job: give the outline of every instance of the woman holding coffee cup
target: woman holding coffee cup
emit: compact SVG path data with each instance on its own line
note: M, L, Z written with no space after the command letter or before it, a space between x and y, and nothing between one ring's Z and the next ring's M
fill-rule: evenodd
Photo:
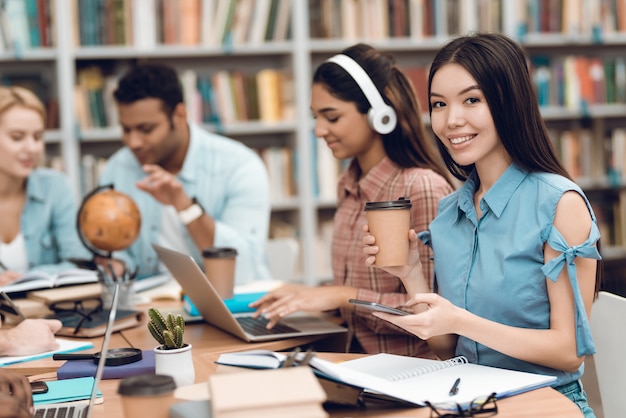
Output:
M450 171L465 183L458 191L442 200L437 217L420 237L433 246L437 293L427 291L429 278L422 273L417 248L414 244L409 265L384 268L401 278L412 298L409 303L418 314L404 316L374 313L427 341L441 358L464 355L470 362L558 377L553 386L576 403L587 418L594 417L579 379L583 375L585 357L595 352L589 321L593 300L601 282L600 234L591 204L581 189L569 176L557 156L541 116L525 53L517 43L501 34L478 34L454 39L437 54L430 68L429 88L431 123ZM368 266L375 264L378 252L375 237L366 236L364 240ZM417 244L417 237L413 231L410 242Z
M354 298L396 306L404 305L408 297L401 281L396 277L381 270L366 267L363 262L362 241L362 228L366 223L365 203L380 202L379 206L402 199L395 210L378 211L387 226L410 219L398 238L404 237L408 248L408 228L424 230L435 216L439 200L454 189L434 143L426 133L414 89L405 74L396 67L393 58L365 44L357 44L332 57L317 68L313 78L311 108L316 121L315 130L316 136L323 138L337 159L351 159L350 165L340 178L338 188L338 207L335 215L332 247L333 285L313 288L301 285L284 285L250 305L257 308L257 314L269 317L271 327L283 317L297 311L319 312L339 309L352 337L350 351L372 353L387 352L405 355L431 357L432 353L426 344L373 317L370 310L352 305L348 300ZM431 263L428 248L421 247L422 261L429 275Z

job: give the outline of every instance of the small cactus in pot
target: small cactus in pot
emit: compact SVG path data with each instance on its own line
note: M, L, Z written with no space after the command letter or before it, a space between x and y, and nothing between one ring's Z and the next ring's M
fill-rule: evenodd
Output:
M185 325L182 315L175 315L171 313L164 317L162 313L154 308L149 308L148 313L150 320L147 325L151 334L160 345L160 349L165 350L171 350L181 348L185 345L183 338Z

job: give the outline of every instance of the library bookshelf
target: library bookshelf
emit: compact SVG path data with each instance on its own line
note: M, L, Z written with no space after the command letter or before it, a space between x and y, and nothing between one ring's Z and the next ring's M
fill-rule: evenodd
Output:
M51 116L46 134L48 163L67 171L78 198L92 188L107 157L122 145L111 93L119 76L134 63L153 60L174 66L179 72L191 118L212 131L237 139L259 152L269 170L272 187L272 235L298 237L301 247L299 278L310 285L331 279L330 248L337 179L344 162L334 160L322 141L314 137L309 105L310 82L313 69L326 58L357 42L365 42L392 54L412 79L424 109L427 66L439 47L453 36L472 31L496 31L508 34L526 46L544 117L565 164L591 198L601 223L607 272L618 293L626 293L626 229L626 52L626 0L305 0L6 0L0 18L0 75L4 84L21 83L33 87L47 101Z

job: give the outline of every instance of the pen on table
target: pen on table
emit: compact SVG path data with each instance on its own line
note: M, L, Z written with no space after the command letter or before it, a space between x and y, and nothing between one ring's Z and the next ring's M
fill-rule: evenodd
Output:
M2 300L0 302L1 310L6 311L19 317L21 321L26 319L26 317L5 292L0 292L0 296Z
M108 267L110 271L111 276L113 279L114 283L118 283L119 282L119 278L117 276L114 270L113 266L111 262L109 262L108 265Z
M303 358L299 363L300 366L308 366L315 353L312 348L308 348Z
M98 265L96 265L99 275L99 276L104 284L108 286L113 286L114 284L108 274L102 266Z
M283 364L282 364L281 368L284 368L293 366L295 362L297 354L300 352L300 348L296 347L287 357Z
M462 379L458 378L457 378L451 388L449 392L449 396L453 396L457 394L459 389L460 380Z

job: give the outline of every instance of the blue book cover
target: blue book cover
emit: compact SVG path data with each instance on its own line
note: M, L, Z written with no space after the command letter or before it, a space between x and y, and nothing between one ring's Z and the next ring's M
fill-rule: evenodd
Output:
M102 379L120 379L141 374L155 374L155 355L153 350L142 350L142 359L136 362L118 366L104 366ZM97 365L93 360L69 360L57 370L57 379L61 380L82 377L95 376Z
M224 300L224 302L228 309L233 313L243 313L256 311L248 306L251 302L255 301L267 293L268 292L256 292L254 293L248 293L236 294L233 298ZM187 295L183 295L183 305L186 313L192 316L200 316L199 312L191 300Z

